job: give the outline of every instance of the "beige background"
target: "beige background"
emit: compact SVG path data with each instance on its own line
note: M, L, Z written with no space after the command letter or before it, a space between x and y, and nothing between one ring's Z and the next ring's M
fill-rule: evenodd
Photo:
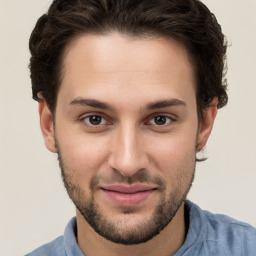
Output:
M0 0L0 170L0 255L9 256L22 255L62 234L67 222L74 214L74 208L63 187L56 157L45 149L40 133L36 102L31 99L30 80L27 66L29 61L28 42L29 36L36 21L41 14L46 11L50 0ZM214 212L227 214L256 226L256 107L255 103L256 93L255 73L256 63L256 18L255 14L256 0L204 0L210 9L215 13L227 36L231 45L228 51L229 70L228 74L230 99L228 107L220 111L210 140L205 154L210 157L208 161L198 164L196 179L189 198L204 208Z

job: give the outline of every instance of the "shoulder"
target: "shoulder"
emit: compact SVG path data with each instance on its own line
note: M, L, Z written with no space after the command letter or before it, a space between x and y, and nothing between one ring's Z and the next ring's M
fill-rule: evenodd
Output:
M44 255L51 256L65 256L64 238L62 235L51 242L44 245L24 256L46 256Z
M198 206L190 202L190 211L192 211L192 217L191 221L196 220L200 223L200 233L201 241L200 245L204 247L204 251L211 252L215 252L217 249L225 255L255 255L256 247L256 228L246 223L237 220L228 216L221 214L214 214L208 211L201 210ZM216 254L206 254L204 255L218 255Z
M51 242L44 245L24 256L61 256L72 255L81 256L83 255L77 243L76 238L77 228L76 219L74 216L68 223L65 229L64 235L57 238Z
M219 214L213 214L207 211L204 211L207 221L208 239L218 241L219 243L229 245L230 248L238 249L239 246L244 252L251 252L252 250L256 251L256 228L255 228L248 224L237 220L225 215Z

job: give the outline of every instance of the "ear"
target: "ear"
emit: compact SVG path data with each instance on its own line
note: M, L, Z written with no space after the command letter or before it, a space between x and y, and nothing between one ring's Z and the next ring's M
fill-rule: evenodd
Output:
M206 144L211 133L216 115L217 113L217 109L218 99L216 98L214 98L207 108L203 109L202 116L202 120L199 126L197 142L197 150L198 152L201 151Z
M58 153L57 152L55 145L54 132L54 127L52 114L48 107L46 102L44 98L40 94L40 100L38 103L38 107L40 119L40 125L41 129L45 144L48 150L54 153Z

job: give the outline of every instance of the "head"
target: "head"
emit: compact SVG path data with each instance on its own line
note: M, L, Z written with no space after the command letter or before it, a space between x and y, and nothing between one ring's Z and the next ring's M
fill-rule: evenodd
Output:
M217 108L223 107L227 103L226 84L223 74L226 47L224 37L214 16L200 1L194 0L135 1L107 0L64 1L58 0L53 2L48 12L39 19L30 39L31 60L30 64L33 96L39 103L41 126L47 147L50 151L58 153L64 182L69 195L80 213L97 233L116 243L133 244L145 242L154 237L169 224L184 201L191 186L194 176L196 153L202 149L206 143L211 131Z
M140 38L145 38L151 36L169 38L174 39L181 43L188 51L194 70L196 81L196 85L198 114L201 116L203 109L209 106L209 104L214 98L218 98L218 108L225 106L228 98L226 92L226 81L223 76L225 67L226 47L225 38L215 17L204 4L197 0L161 0L149 1L145 0L137 1L130 0L126 1L119 0L74 0L76 1L54 0L47 14L44 14L38 21L31 35L30 42L30 46L31 56L30 63L33 97L35 100L39 100L38 93L42 93L52 113L54 114L57 100L58 91L60 87L63 76L62 58L65 50L70 43L77 37L84 34L94 34L105 35L114 31L124 35Z

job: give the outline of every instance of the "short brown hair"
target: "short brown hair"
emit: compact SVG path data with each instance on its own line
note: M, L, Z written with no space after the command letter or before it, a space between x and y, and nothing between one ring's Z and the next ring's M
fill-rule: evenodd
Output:
M67 45L76 37L83 34L93 33L100 34L107 34L113 31L117 31L123 34L140 37L147 36L160 36L168 38L172 38L181 42L187 49L191 57L193 63L197 85L197 103L198 113L201 114L203 109L207 107L212 100L216 97L218 98L218 109L226 105L228 98L226 91L227 83L225 77L225 61L227 44L225 38L215 17L203 3L198 0L54 0L47 13L40 17L31 35L29 44L31 55L30 63L33 97L35 100L39 100L38 93L42 93L52 113L54 113L56 105L58 89L61 83L61 75L62 55Z

